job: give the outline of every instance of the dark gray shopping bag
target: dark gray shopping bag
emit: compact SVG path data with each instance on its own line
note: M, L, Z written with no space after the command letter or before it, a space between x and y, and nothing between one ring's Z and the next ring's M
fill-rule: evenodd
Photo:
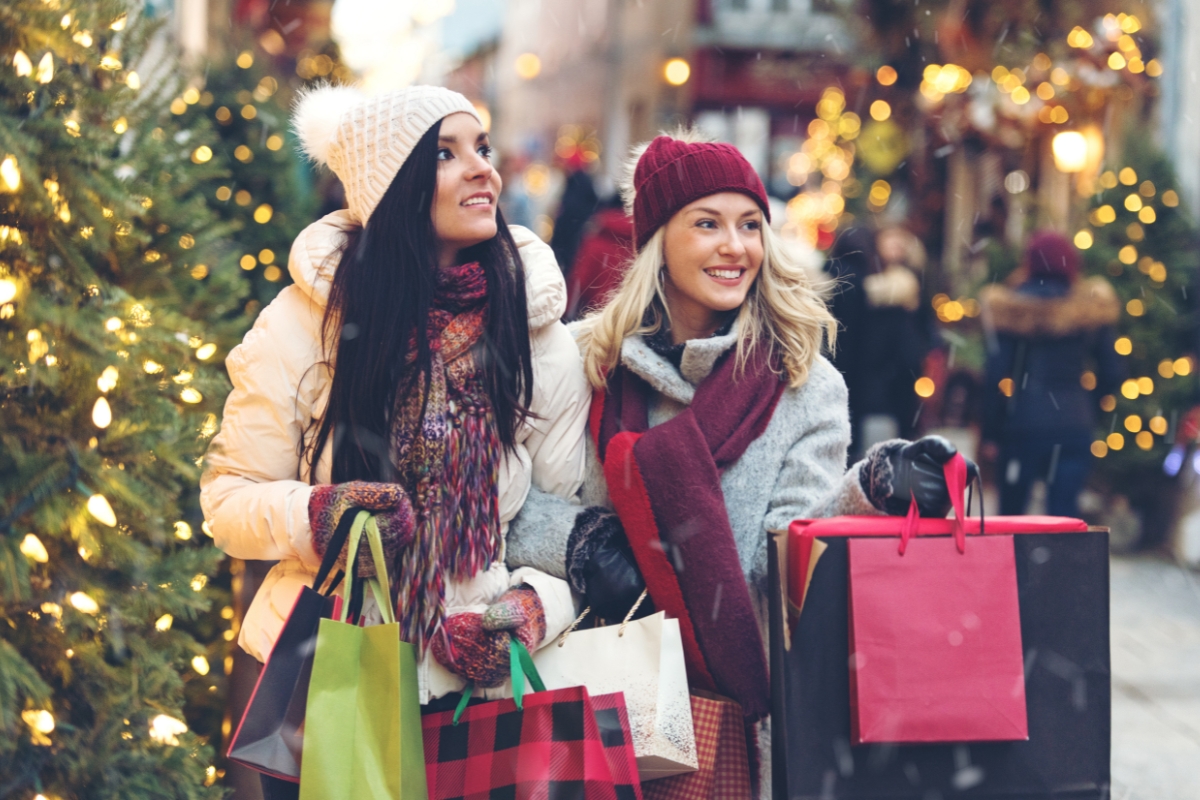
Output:
M334 617L341 598L331 596L343 576L340 571L323 593L307 586L302 589L263 669L230 745L228 756L231 760L253 770L287 781L299 782L306 704L320 619ZM343 514L341 523L331 539L325 558L314 582L315 587L321 587L330 573L346 541L356 509Z

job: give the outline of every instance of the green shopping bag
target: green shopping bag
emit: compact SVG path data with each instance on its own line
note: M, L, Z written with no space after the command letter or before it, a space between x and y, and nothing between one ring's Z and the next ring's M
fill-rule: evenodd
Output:
M415 649L402 641L390 600L390 589L378 530L368 511L359 511L349 534L347 565L353 565L364 533L379 573L377 579L365 579L382 613L384 624L364 627L346 623L352 585L362 579L345 581L339 620L321 619L307 701L299 800L427 800L427 795Z

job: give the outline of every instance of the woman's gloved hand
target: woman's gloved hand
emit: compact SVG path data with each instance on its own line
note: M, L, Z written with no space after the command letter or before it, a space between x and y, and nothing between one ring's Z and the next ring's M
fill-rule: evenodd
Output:
M514 637L531 652L539 645L546 633L545 614L539 597L532 588L523 586L508 590L482 613L463 613L450 616L445 623L446 636L435 639L431 648L434 658L449 671L482 687L496 686L510 675L510 643Z
M343 517L349 511L367 510L373 512L387 562L392 563L401 549L413 540L415 528L415 514L406 492L399 484L353 481L339 484L328 484L315 487L311 493L308 505L309 521L313 536L313 547L319 557L324 558L328 545ZM359 577L372 577L376 575L376 568L369 548L363 543L358 549L356 570ZM346 554L344 548L337 563L337 569L345 569Z
M567 543L567 566L568 582L597 616L608 620L622 619L633 606L646 588L621 523L617 515L601 507L589 507L578 515Z
M486 609L482 617L482 626L487 631L509 631L531 652L537 648L545 637L547 628L544 608L536 591L527 585L523 585L508 590L495 602Z
M478 613L460 613L448 617L444 624L445 636L435 638L431 646L431 651L437 662L456 675L485 688L499 685L510 673L510 660L509 649L513 634L507 630L490 631L483 627L483 615Z
M951 442L941 436L926 436L914 442L894 440L877 444L867 452L860 474L860 485L872 504L889 515L901 516L906 514L914 497L921 517L945 517L952 506L942 467L958 452ZM978 476L978 469L973 461L966 459L968 484Z

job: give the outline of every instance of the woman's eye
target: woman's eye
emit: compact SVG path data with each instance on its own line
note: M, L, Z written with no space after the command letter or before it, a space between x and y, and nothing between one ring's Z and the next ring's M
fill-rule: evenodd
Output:
M756 231L760 230L762 224L758 221L748 221L744 226L747 230Z
M482 145L476 150L483 158L488 159L492 158L493 152L493 148L489 145Z
M716 225L714 221L708 219L704 219L697 222L697 227L708 229L715 229Z
M437 152L437 160L442 161L449 160L452 156L451 151L447 148L440 148Z

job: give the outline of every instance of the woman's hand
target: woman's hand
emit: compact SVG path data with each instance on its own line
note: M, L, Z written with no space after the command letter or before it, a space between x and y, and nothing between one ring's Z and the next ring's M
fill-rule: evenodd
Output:
M586 603L598 617L610 620L622 619L633 606L646 588L621 523L617 515L601 507L590 507L579 514L568 542L567 551L568 580L574 590L584 598Z
M354 481L340 484L328 484L315 487L310 496L308 507L310 526L312 530L314 551L323 559L328 545L344 514L364 510L373 512L383 547L385 559L392 564L401 548L412 542L415 530L415 517L411 503L404 489L397 484ZM364 545L359 546L356 566L358 577L374 577L377 569L369 548ZM339 554L337 569L345 569L346 552Z
M942 467L959 452L951 442L941 436L926 436L914 442L896 440L873 446L865 458L860 477L862 488L874 506L890 515L901 516L907 513L911 502L915 501L922 517L945 517L952 505ZM968 483L977 477L979 470L973 461L966 459Z
M451 672L482 687L498 686L510 673L510 645L514 637L532 652L545 637L546 625L544 610L536 591L526 585L507 591L482 613L463 613L450 616L445 623L446 636L435 639L431 649L435 659Z

